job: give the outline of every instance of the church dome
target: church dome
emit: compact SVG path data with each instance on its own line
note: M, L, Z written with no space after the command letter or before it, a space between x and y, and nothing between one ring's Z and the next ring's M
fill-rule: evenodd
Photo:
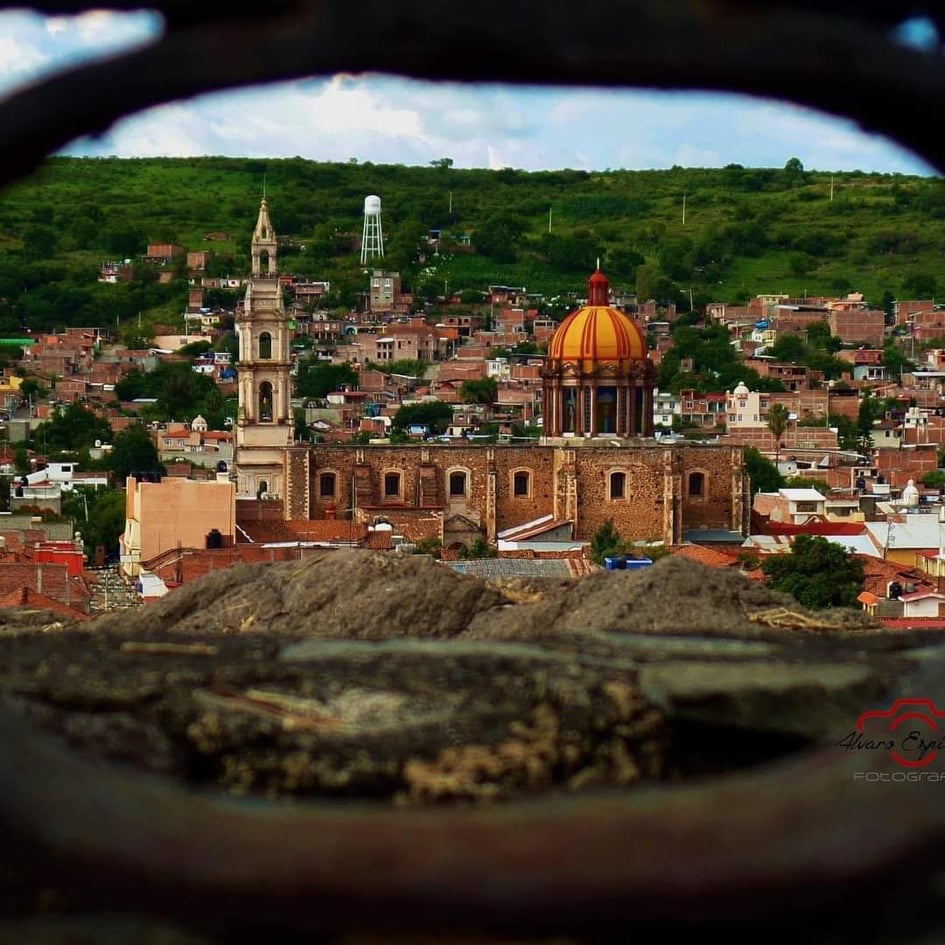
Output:
M647 347L644 334L632 319L619 310L609 305L607 277L598 270L588 280L589 293L588 304L567 316L556 331L549 345L548 354L550 361L584 361L607 362L645 360L647 356Z

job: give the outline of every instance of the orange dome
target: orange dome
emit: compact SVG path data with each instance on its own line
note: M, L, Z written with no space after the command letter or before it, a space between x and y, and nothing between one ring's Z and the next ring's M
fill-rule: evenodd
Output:
M646 340L640 328L623 312L608 305L608 283L606 277L598 270L589 279L589 304L566 317L556 331L549 345L548 355L550 361L575 361L579 360L605 362L635 360L645 360L647 356Z

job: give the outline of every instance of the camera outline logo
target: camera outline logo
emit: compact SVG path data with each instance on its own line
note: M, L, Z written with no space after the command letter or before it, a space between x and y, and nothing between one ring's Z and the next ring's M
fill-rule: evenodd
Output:
M856 732L864 733L868 721L872 719L888 719L887 728L891 733L896 733L902 724L909 721L922 723L937 734L941 729L936 719L945 719L945 711L939 710L932 699L925 698L896 698L890 708L883 710L869 710L861 713L856 724ZM916 730L908 732L905 739L897 743L892 740L886 742L885 747L889 750L892 760L900 766L913 769L926 767L934 761L940 748L945 748L945 744L940 740L925 742ZM904 757L898 749L908 747L920 752L918 757L913 760Z

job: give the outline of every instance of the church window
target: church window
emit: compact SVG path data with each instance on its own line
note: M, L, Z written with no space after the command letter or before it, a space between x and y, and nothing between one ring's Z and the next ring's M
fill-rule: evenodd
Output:
M516 497L527 497L529 494L530 478L528 471L516 471L513 476L513 495Z
M260 421L271 422L273 419L273 388L271 383L267 381L261 384L259 388L259 395L258 412Z
M467 496L467 474L463 471L454 471L449 474L449 494L451 498Z
M336 477L334 473L328 472L321 474L319 478L319 494L321 498L334 498L336 489Z
M703 497L705 494L705 474L701 472L694 472L689 474L688 485L688 495L695 497Z
M272 335L268 332L262 332L259 336L258 342L259 348L259 359L272 359Z
M609 479L609 498L612 500L622 499L626 497L626 484L627 478L625 472L611 472Z
M401 483L401 477L399 473L393 472L384 474L384 499L396 499L400 497Z
M575 420L577 393L574 388L570 388L565 395L565 411L564 432L574 432L576 429L576 418Z

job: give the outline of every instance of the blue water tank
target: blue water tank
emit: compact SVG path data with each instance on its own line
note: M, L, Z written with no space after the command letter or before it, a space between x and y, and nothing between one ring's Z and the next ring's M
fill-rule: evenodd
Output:
M652 560L648 558L641 558L631 557L626 559L623 566L625 570L636 570L647 567L653 564Z

